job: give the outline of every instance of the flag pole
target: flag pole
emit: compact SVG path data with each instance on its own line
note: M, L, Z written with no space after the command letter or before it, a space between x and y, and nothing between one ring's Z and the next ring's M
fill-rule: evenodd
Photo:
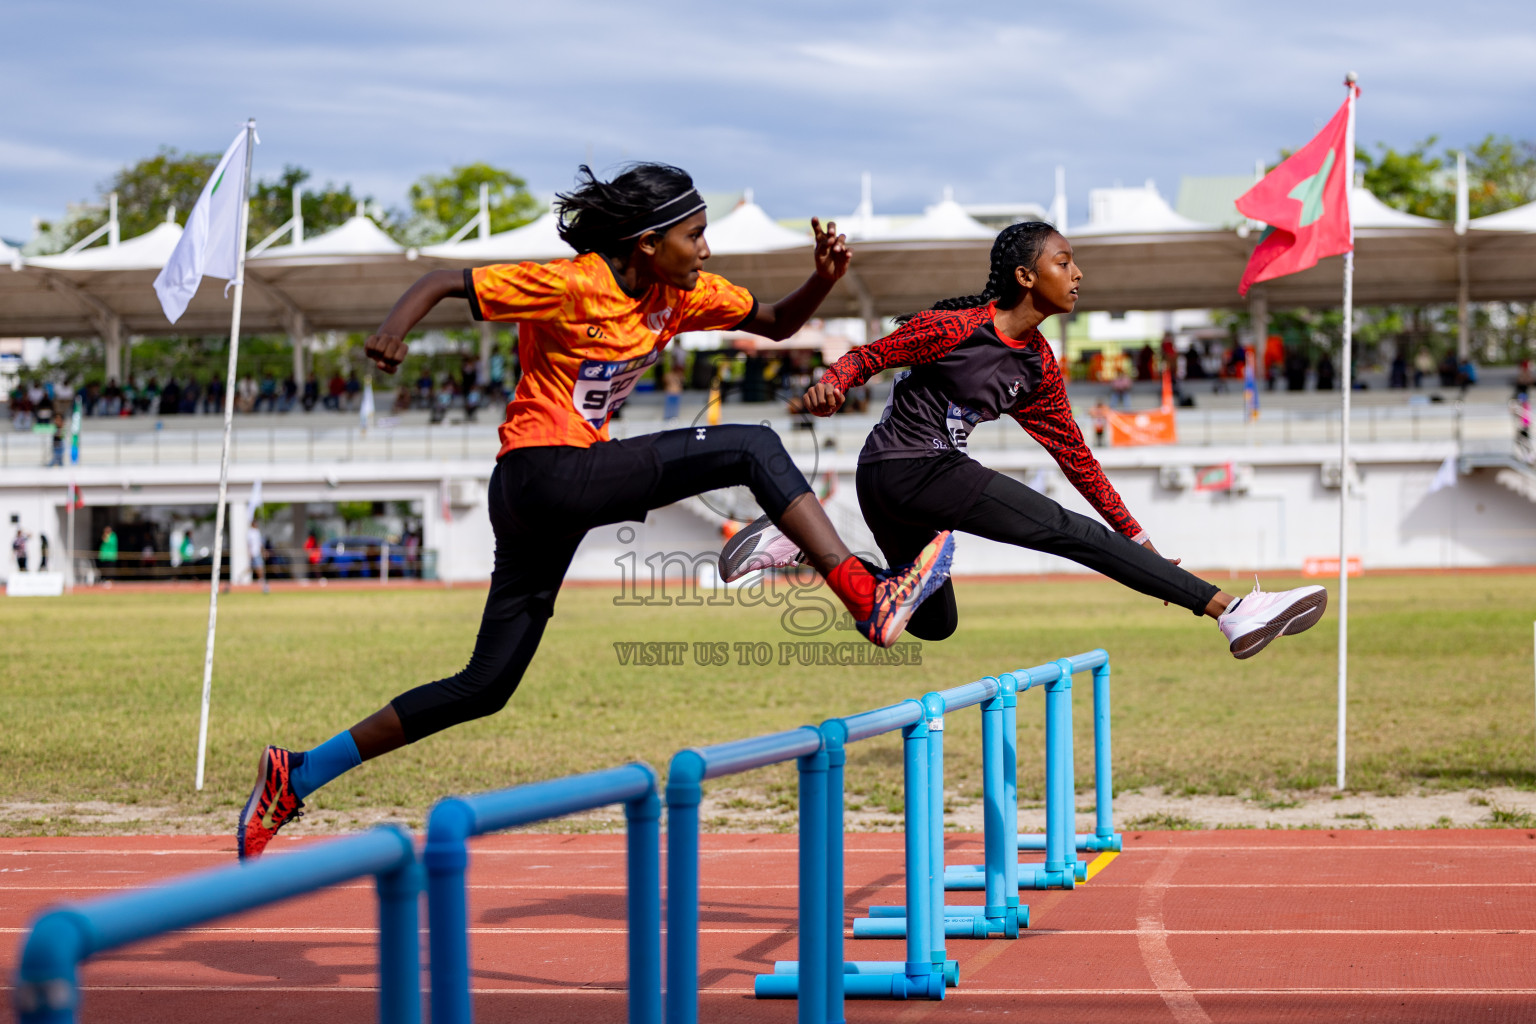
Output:
M1337 789L1344 790L1346 785L1348 626L1348 515L1351 484L1350 459L1350 429L1352 382L1352 332L1354 259L1353 242L1353 223L1351 210L1349 221L1351 247L1344 255L1342 370L1341 473L1339 523L1338 705L1337 714ZM1355 125L1357 76L1352 70L1346 76L1348 112L1345 153L1345 197L1348 210L1354 182Z
M204 784L219 583L225 522L229 458L236 384L239 331L242 308L244 271L249 209L249 190L254 144L255 120L246 121L246 144L237 233L237 254L224 408L223 435L210 587L210 599L196 766L196 790L201 791Z

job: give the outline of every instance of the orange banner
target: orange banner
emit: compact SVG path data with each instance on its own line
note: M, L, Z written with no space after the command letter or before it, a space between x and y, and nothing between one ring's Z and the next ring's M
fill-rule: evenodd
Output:
M1304 559L1302 575L1306 577L1318 577L1337 576L1339 569L1339 559L1335 557L1313 557ZM1352 556L1348 560L1347 576L1353 577L1363 576L1363 570L1360 558Z
M1111 444L1114 446L1177 444L1176 416L1170 409L1133 413L1107 412Z

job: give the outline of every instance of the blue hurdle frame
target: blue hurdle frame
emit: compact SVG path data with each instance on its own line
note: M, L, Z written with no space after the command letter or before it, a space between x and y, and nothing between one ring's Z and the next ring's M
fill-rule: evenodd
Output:
M1006 708L1002 729L1002 780L986 770L988 730L984 726L984 798L990 808L994 801L985 791L990 785L1000 798L1003 821L998 831L1001 843L992 841L992 815L987 815L986 865L952 865L945 869L945 888L952 890L978 890L986 887L987 874L1006 857L1001 849L1010 843L1020 851L1045 851L1045 863L1017 863L1018 887L1026 889L1072 888L1086 877L1087 862L1076 856L1076 852L1119 852L1123 838L1114 830L1112 752L1110 717L1110 668L1107 652L1099 649L999 677L1006 684L1011 678L1016 694L1038 686L1045 686L1046 746L1046 803L1047 831L1043 834L1017 834L1016 751L1016 708ZM1072 735L1072 676L1083 671L1092 672L1095 782L1095 831L1088 834L1075 833L1075 774Z
M419 871L411 836L398 826L380 826L358 836L330 841L249 863L205 871L176 882L66 906L45 913L34 925L24 946L14 998L20 1024L74 1024L79 1009L78 966L89 957L133 942L269 904L368 875L376 877L379 913L379 1020L385 1024L417 1024L421 1019L420 960L418 921Z
M824 858L822 865L828 894L821 919L824 939L816 944L825 961L810 960L804 936L808 916L803 902L801 959L776 962L774 973L756 976L753 992L760 998L799 998L799 1021L842 1021L844 997L942 1000L946 989L958 983L958 963L947 958L942 927L935 927L943 897L935 868L934 825L942 858L942 794L936 809L940 817L936 820L929 772L937 752L942 780L942 748L932 741L942 738L942 713L935 716L923 701L907 700L891 706L824 723L820 730L828 761ZM906 896L905 914L914 924L906 936L905 961L843 961L844 764L846 744L901 729L903 738Z
M826 979L824 946L829 890L826 866L829 762L820 731L808 725L797 729L700 748L683 749L671 758L665 791L668 837L667 876L666 1018L669 1024L696 1024L698 1016L699 856L700 832L699 811L703 781L795 759L799 772L799 950L802 959L818 966L804 979L814 998L802 1002L798 1018L803 1024L819 1020L814 1011L825 1004Z
M662 1018L659 845L660 803L655 772L646 764L634 763L617 768L440 801L430 813L423 859L427 872L430 966L430 999L433 1024L470 1024L472 1017L468 944L468 917L465 879L468 863L468 838L622 802L627 820L628 951L628 1018L631 1024L660 1024Z

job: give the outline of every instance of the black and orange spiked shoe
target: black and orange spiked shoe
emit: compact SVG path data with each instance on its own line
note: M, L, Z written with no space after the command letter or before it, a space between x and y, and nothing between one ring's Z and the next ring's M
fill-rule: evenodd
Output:
M257 782L240 816L237 829L237 856L242 861L260 856L276 833L287 823L302 817L303 801L295 794L290 781L290 769L297 766L294 759L303 756L275 746L268 746L262 754Z

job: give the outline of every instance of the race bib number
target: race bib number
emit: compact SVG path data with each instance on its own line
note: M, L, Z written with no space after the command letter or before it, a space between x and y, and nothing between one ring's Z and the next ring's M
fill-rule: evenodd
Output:
M653 350L646 355L623 361L584 360L579 367L572 395L573 405L595 429L601 429L612 413L620 408L643 374L656 363L659 357L659 350Z
M968 435L981 418L981 414L950 402L946 414L946 425L951 445L961 452L967 452Z

